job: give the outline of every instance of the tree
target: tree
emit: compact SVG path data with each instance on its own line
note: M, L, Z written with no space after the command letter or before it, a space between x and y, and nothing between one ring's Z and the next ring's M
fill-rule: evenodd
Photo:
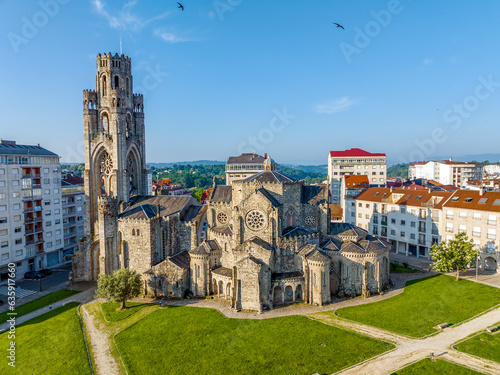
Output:
M98 278L98 288L95 295L98 298L103 298L121 303L119 310L123 310L126 306L125 304L127 300L138 296L141 290L141 276L134 271L127 268L123 268L115 271L112 275L100 274Z
M457 270L456 279L458 282L460 270L466 271L467 267L475 258L478 253L474 246L473 241L468 239L465 233L457 234L454 239L447 242L442 242L439 244L433 244L431 252L431 257L435 262L431 267L438 272L451 272Z

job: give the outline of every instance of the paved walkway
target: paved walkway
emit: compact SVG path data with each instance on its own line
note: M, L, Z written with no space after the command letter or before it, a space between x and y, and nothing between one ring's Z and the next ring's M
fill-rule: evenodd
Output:
M452 344L468 336L500 321L500 306L489 312L462 324L444 329L442 333L423 339L413 339L377 328L332 317L331 321L327 323L351 329L374 338L392 342L398 345L396 349L369 361L354 366L338 373L344 375L389 374L413 362L429 357L432 350L439 357L486 374L500 375L500 363L482 359L451 349Z

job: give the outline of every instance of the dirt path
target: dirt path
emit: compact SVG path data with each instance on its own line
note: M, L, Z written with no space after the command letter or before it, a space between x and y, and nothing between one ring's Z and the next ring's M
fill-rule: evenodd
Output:
M102 323L101 324L95 316L101 312L92 305L85 305L81 308L85 329L88 334L90 343L88 343L93 354L94 366L95 373L98 375L117 375L122 374L120 366L115 357L111 353L111 347L112 343L110 340L109 335Z

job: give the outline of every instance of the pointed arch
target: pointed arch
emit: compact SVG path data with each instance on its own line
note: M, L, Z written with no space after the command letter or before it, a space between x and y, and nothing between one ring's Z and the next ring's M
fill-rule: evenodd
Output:
M127 180L129 183L129 196L137 195L141 193L139 187L142 186L141 175L141 162L140 153L137 149L137 147L133 144L130 148L127 154L126 169L127 176Z
M105 96L107 95L107 79L105 73L102 78L102 95Z
M104 113L101 113L101 125L100 132L102 133L109 134L110 127L109 124L109 117L107 113L106 112L102 112Z

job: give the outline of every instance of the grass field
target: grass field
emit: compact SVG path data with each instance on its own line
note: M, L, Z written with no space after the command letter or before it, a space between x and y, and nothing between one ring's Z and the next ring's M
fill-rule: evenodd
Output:
M390 272L393 273L415 273L420 271L409 267L406 267L395 262L391 262L390 265Z
M139 302L126 302L126 309L119 311L115 310L120 306L120 303L112 302L103 302L100 306L104 315L105 319L110 322L114 322L122 320L127 318L144 307L150 305L145 303Z
M335 311L338 316L406 335L417 337L435 332L433 327L441 323L455 324L474 316L500 303L500 289L462 279L455 281L454 277L443 275L438 275L407 282L403 293L382 301L368 304L344 308Z
M471 338L455 346L460 351L468 353L497 362L500 362L500 332L495 334L483 333L477 336ZM495 325L499 326L500 322Z
M58 291L51 293L32 301L25 304L19 306L15 308L15 312L17 313L17 317L27 314L38 309L56 302L60 300L64 299L80 292L76 291L67 289L63 289ZM0 314L0 324L6 322L8 318L8 316L6 312ZM7 303L7 299L6 297L4 303Z
M291 375L296 374L331 373L391 349L393 345L320 323L302 316L293 316L263 320L233 319L226 318L216 310L200 308L180 307L170 307L165 309L158 309L118 334L115 339L129 373L135 375L148 374L247 374L284 374Z
M44 314L16 327L15 337L16 363L16 368L9 367L6 354L12 340L8 336L8 332L2 333L0 337L0 346L3 350L2 361L0 361L0 374L17 374L22 375L33 374L54 375L67 374L78 375L83 374L88 375L90 370L77 312L78 303L72 303Z
M414 364L392 374L393 375L461 375L480 375L481 373L477 372L461 366L443 360L437 359L434 363L429 359L424 359L419 361Z

